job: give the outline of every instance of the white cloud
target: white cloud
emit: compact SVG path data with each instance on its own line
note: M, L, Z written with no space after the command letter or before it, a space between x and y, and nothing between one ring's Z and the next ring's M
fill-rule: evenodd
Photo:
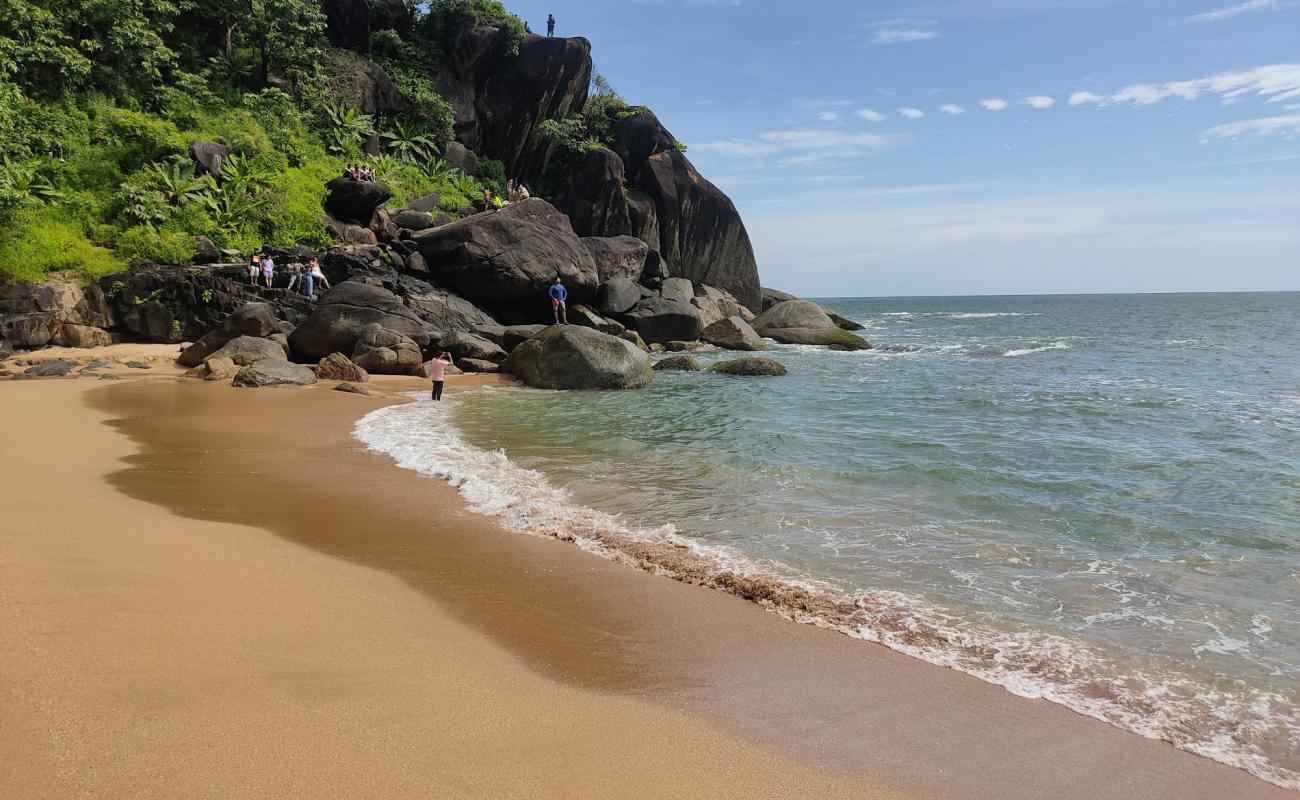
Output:
M919 109L911 107L904 107L899 109L900 115L908 119L918 119L924 117L925 115L923 111Z
M933 28L937 23L931 20L890 19L875 23L870 26L874 31L870 39L871 43L883 45L918 42L930 40L940 37L939 32Z
M1076 106L1091 103L1099 103L1103 102L1105 98L1092 92L1084 91L1073 92L1069 97L1068 102L1069 106Z
M1009 104L1005 100L998 98L980 100L980 105L985 109L991 111L1001 111L1007 109Z
M1275 9L1283 6L1278 0L1248 0L1235 5L1187 17L1182 21L1188 23L1198 23L1215 22L1232 18L1247 12Z
M832 129L793 129L765 132L753 138L735 138L718 140L691 145L691 153L712 153L724 157L747 159L770 158L785 166L803 165L830 158L848 158L868 156L893 149L907 139L903 136L853 133Z
M868 108L864 108L855 112L856 116L872 122L878 122L888 119L887 115L881 113Z
M940 111L950 115L959 115L964 113L964 109L960 106L950 103L940 106Z
M1221 73L1208 77L1155 84L1136 84L1128 86L1105 98L1106 103L1114 104L1127 103L1139 106L1152 105L1172 96L1192 101L1203 94L1217 95L1227 103L1252 94L1267 98L1268 103L1300 98L1300 64L1274 64L1243 71Z
M840 113L835 111L828 111L817 114L817 119L828 122L840 122L842 118Z
M1024 104L1036 109L1046 109L1052 107L1056 101L1052 98L1047 96L1031 96L1023 100Z
M1288 137L1300 134L1300 114L1250 119L1219 125L1202 132L1202 140L1216 138L1220 139L1254 135L1280 135Z

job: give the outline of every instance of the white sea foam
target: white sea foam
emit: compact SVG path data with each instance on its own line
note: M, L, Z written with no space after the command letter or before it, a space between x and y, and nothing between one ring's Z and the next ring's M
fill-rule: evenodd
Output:
M1070 349L1073 346L1067 341L1059 340L1050 344L1041 346L1015 349L1009 350L1002 354L1003 357L1016 357L1054 350Z
M460 491L472 511L494 517L505 527L516 532L571 541L589 552L652 572L729 591L752 600L789 619L828 628L883 645L926 662L959 670L1003 687L1019 696L1045 699L1140 734L1172 742L1177 747L1240 768L1283 787L1300 790L1300 774L1294 770L1294 751L1275 749L1300 739L1300 712L1283 696L1247 688L1228 693L1182 675L1125 671L1082 643L1053 634L1025 629L999 630L982 627L917 598L897 591L877 590L848 593L769 561L752 560L729 548L706 545L679 534L671 524L639 528L618 516L575 504L567 492L548 483L541 473L515 465L501 452L489 452L466 443L449 420L456 398L440 404L424 401L378 409L357 422L354 435L371 449L391 456L399 466L448 481ZM1228 652L1247 644L1218 636L1203 646L1205 651ZM1094 561L1086 572L1107 574L1104 563ZM1257 633L1268 630L1267 621L1253 620Z

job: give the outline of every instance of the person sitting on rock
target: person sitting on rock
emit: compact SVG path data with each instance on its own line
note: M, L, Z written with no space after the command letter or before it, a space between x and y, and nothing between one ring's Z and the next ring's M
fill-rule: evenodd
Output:
M445 351L429 362L429 372L432 383L432 400L441 402L444 385L446 367L453 363L451 355Z
M355 178L353 170L353 166L349 164L344 168L343 173L343 177L353 180L355 180Z
M525 185L524 186L521 181L516 187L516 203L530 198L530 194Z
M552 301L553 313L556 325L563 324L567 325L567 315L566 311L567 291L566 287L563 285L561 277L557 275L549 288L548 293Z
M547 23L547 37L554 37L555 25L555 19L552 14L548 14Z
M327 290L331 288L329 281L323 273L318 257L313 257L309 263L308 272L313 279L313 283L318 282Z
M483 204L485 212L493 210L494 206L493 202L494 198L493 194L490 188L485 187L483 190Z
M367 182L373 182L375 178L373 168L368 166L363 169L362 174L362 179Z

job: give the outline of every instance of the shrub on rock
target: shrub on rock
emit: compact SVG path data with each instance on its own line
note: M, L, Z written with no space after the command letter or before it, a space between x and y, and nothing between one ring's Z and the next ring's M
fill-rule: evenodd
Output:
M653 373L648 355L626 340L587 328L571 325L550 327L516 347L502 366L502 370L512 374L530 386L547 389L630 389L645 386L653 380Z
M719 362L712 365L708 368L709 372L743 376L783 376L787 374L786 368L780 363L768 358L758 357L746 357Z

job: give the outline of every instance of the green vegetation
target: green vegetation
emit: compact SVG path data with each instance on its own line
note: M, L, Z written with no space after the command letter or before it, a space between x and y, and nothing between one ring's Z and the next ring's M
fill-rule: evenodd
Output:
M525 36L521 22L492 0L434 0L418 11L408 34L385 29L374 34L372 58L389 73L411 106L396 117L376 118L360 112L357 81L361 55L330 48L318 0L77 0L0 0L0 15L8 22L0 32L0 281L38 280L53 272L76 273L88 281L121 269L133 258L183 264L193 256L196 235L208 236L219 246L248 252L263 245L329 245L321 219L324 184L351 163L368 164L392 188L395 202L433 192L441 193L443 209L455 212L481 194L482 184L435 158L452 138L453 112L432 82L444 58L441 45L460 26L483 23L504 29L507 52ZM190 141L222 137L232 151L217 176L196 174L187 149ZM499 163L484 159L484 183L500 191L505 180ZM377 138L383 155L365 155L366 141Z
M538 187L544 194L558 194L562 189L565 175L570 172L593 151L612 146L614 126L618 120L638 115L646 111L646 107L629 105L598 71L594 71L588 99L581 113L563 120L546 120L538 128L539 133L552 141L557 149ZM684 152L685 146L681 145L679 149Z

